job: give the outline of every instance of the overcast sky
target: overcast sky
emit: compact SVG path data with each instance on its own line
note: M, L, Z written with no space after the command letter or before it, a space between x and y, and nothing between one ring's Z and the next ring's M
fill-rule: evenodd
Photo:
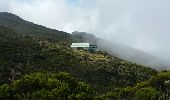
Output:
M153 54L160 57L164 58L168 60L170 59L170 0L0 0L0 11L3 12L7 11L16 14L22 18L26 20L52 28L59 30L65 31L70 33L73 31L83 31L91 33L103 38L114 41L136 48Z

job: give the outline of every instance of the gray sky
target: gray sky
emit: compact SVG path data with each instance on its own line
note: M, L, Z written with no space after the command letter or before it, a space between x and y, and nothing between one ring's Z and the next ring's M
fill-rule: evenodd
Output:
M100 37L130 46L147 52L155 55L166 60L170 60L170 27L169 29L170 23L170 0L0 0L0 11L7 11L18 15L26 20L39 24L52 28L68 32L77 31L83 31L87 32L92 33Z

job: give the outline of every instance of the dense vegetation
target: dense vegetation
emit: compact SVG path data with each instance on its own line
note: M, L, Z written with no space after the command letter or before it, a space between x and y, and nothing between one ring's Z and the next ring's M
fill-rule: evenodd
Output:
M14 15L7 13L0 13L0 65L0 85L3 85L0 87L1 95L0 93L1 98L7 98L11 99L13 98L17 99L24 98L28 99L33 98L37 96L44 98L48 98L53 99L54 97L58 98L63 97L62 99L85 97L94 98L95 95L100 95L115 89L116 88L124 88L128 86L135 86L137 83L142 82L147 80L158 73L157 71L151 68L140 65L135 64L115 57L103 52L91 53L84 51L75 51L70 48L69 45L72 41L79 41L78 37L72 36L69 34L61 31L53 30L25 21ZM150 87L145 89L146 91L149 90L156 91ZM83 90L82 88L89 89L91 90L87 91ZM62 75L63 78L59 78L58 75ZM52 83L48 83L51 79ZM66 77L69 80L65 80ZM77 90L78 87L81 90ZM62 74L59 72L64 72ZM101 97L102 98L108 95ZM90 84L88 85L84 83ZM74 84L70 83L73 82Z
M0 87L0 99L18 99L29 99L31 100L37 98L35 99L45 100L49 99L51 100L55 99L62 100L60 99L64 100L67 99L74 100L92 99L90 100L94 99L93 95L94 93L89 85L82 82L79 82L75 80L72 76L67 73L50 74L46 73L33 73L35 74L31 74L23 76L18 80L16 80L9 85L8 84L4 84L1 86Z
M110 92L105 95L101 96L101 98L106 99L114 99L119 100L120 98L120 100L124 99L129 100L170 100L167 98L170 98L169 92L168 92L170 88L170 71L166 71L162 72L153 77L147 81L146 81L139 83L134 87L118 88L111 91L113 92Z
M169 96L168 93L170 86L170 71L166 71L160 73L148 80L137 84L136 86L132 87L129 86L125 88L118 88L114 89L110 92L104 95L99 96L95 96L95 92L90 85L87 84L83 82L79 82L69 74L64 72L49 74L51 73L37 73L27 74L21 77L20 79L16 80L9 84L4 84L0 86L0 99L32 99L43 99L43 100L47 99L54 100L52 99L67 100L94 100L92 99L101 100L109 99L114 100L168 100Z

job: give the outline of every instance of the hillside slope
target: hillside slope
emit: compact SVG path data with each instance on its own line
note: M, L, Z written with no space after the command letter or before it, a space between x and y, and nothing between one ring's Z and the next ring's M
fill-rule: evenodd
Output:
M37 39L42 38L40 39L45 39L52 42L56 42L63 45L68 46L72 43L70 42L88 42L97 44L101 50L107 51L108 53L116 56L127 60L135 63L140 64L147 66L149 66L155 69L160 70L167 69L165 68L169 65L166 63L154 56L146 53L147 52L140 51L124 45L113 42L98 38L95 36L91 34L89 34L85 32L74 32L71 34L64 32L52 29L39 25L37 25L31 22L26 21L20 18L20 17L10 13L5 12L1 12L0 15L0 26L8 27L12 29L16 32L21 34L28 35L32 37ZM108 45L111 44L113 45Z
M9 27L9 24L3 24L6 22L16 24L16 19L7 19L16 15L7 14L1 12L0 17L1 21L4 21L0 25L0 79L0 83L9 83L13 81L23 75L27 73L38 72L44 72L53 73L62 71L71 73L76 79L88 83L93 87L97 94L99 93L103 93L112 89L119 87L133 86L137 83L148 79L152 76L158 74L154 69L122 60L118 58L102 52L92 54L88 52L82 51L74 51L68 47L69 43L74 39L67 33L61 32L56 30L52 30L44 27L41 31L42 26L31 24L31 29L29 25L31 22L26 22L19 18L17 22L21 21L20 25L14 25L15 27ZM19 26L24 26L25 25L24 30ZM34 33L28 34L29 31ZM48 34L47 38L44 34ZM4 16L4 20L1 19Z

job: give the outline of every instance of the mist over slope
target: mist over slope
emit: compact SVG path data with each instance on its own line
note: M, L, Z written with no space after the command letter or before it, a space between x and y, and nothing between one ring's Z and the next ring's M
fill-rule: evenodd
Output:
M1 11L6 11L14 13L27 20L36 23L52 28L57 29L68 32L76 31L74 30L92 33L99 37L119 43L130 46L137 49L141 50L160 58L164 61L169 63L170 55L169 50L170 52L170 47L168 44L170 41L169 36L170 38L170 18L169 20L170 13L168 13L170 8L169 3L170 5L170 0L162 0L164 1L156 0L141 0L143 1L137 0L132 0L128 1L124 0L123 1L111 0L42 0L44 1L38 0L0 0L0 5Z
M164 61L153 55L137 49L135 49L131 47L118 43L99 38L92 34L84 32L78 32L76 31L72 33L72 36L77 37L77 41L78 40L81 42L88 42L93 44L97 44L100 50L108 52L108 53L113 55L124 59L135 63L147 66L149 66L155 69L160 70L168 69L168 65L170 65L165 61Z
M107 51L109 53L122 58L135 63L147 66L149 66L158 70L162 70L167 69L169 64L161 59L160 59L157 57L153 55L140 50L135 49L125 45L117 43L110 41L103 40L99 40L98 42L99 46L102 50Z

